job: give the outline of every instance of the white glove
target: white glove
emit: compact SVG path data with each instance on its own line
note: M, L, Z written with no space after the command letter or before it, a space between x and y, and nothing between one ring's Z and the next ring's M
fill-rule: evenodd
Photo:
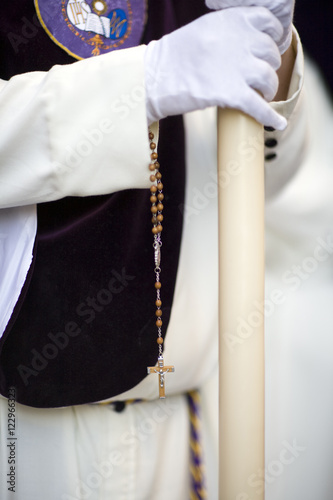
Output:
M266 101L272 100L278 88L278 79L275 70L281 65L281 58L276 43L281 38L283 29L277 18L267 9L260 7L240 7L210 13L179 29L157 41L149 42L145 52L145 74L147 115L149 124L170 115L180 114L213 106L236 108L252 116L260 123L281 130L285 128L287 123L285 119L272 109ZM263 99L256 91L261 92Z
M284 29L283 35L278 45L281 54L283 54L288 48L291 42L292 34L292 22L295 4L295 0L206 0L206 5L211 9L217 10L236 7L255 6L261 6L266 8L272 12L280 21Z

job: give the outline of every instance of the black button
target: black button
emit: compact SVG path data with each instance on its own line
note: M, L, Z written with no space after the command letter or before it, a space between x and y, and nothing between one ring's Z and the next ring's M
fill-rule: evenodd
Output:
M273 160L277 157L276 153L270 153L272 154L268 154L265 156L265 160L267 161L271 161Z
M276 139L272 138L267 138L265 142L265 146L269 148L274 148L278 144Z
M266 126L264 128L265 131L269 132L273 132L276 130L272 127Z
M114 403L114 410L119 413L123 412L126 406L126 403L122 401L118 401Z

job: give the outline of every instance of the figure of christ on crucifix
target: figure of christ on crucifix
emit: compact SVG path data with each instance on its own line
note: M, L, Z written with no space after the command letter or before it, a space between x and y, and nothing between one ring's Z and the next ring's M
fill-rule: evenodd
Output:
M158 360L158 366L151 367L147 367L147 374L156 373L159 375L159 398L164 399L165 397L165 388L164 377L166 372L174 372L175 370L174 366L164 366L164 362L163 357L159 357Z

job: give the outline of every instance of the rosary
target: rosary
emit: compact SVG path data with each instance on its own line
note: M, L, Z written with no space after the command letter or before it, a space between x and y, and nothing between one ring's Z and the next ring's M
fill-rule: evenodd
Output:
M165 373L175 371L174 366L164 366L163 352L162 321L162 310L160 272L161 274L161 245L162 247L161 233L163 228L161 224L163 217L162 212L164 207L162 202L164 198L162 191L163 187L161 180L162 176L159 170L160 166L158 159L158 155L155 150L157 144L153 142L154 134L149 130L149 137L151 153L151 162L148 167L151 173L150 180L153 183L150 189L151 196L150 196L152 219L153 226L152 231L154 238L153 249L154 247L154 262L155 266L154 270L156 279L155 283L156 295L156 313L156 325L158 333L157 341L158 347L158 361L157 366L151 367L147 367L147 374L156 373L159 377L159 398L165 399Z

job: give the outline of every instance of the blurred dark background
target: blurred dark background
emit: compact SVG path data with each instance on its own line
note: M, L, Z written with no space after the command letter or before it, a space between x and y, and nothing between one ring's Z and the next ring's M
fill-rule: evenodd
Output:
M333 98L333 0L296 0L294 23L301 37L304 49L311 58L316 62L320 69Z

